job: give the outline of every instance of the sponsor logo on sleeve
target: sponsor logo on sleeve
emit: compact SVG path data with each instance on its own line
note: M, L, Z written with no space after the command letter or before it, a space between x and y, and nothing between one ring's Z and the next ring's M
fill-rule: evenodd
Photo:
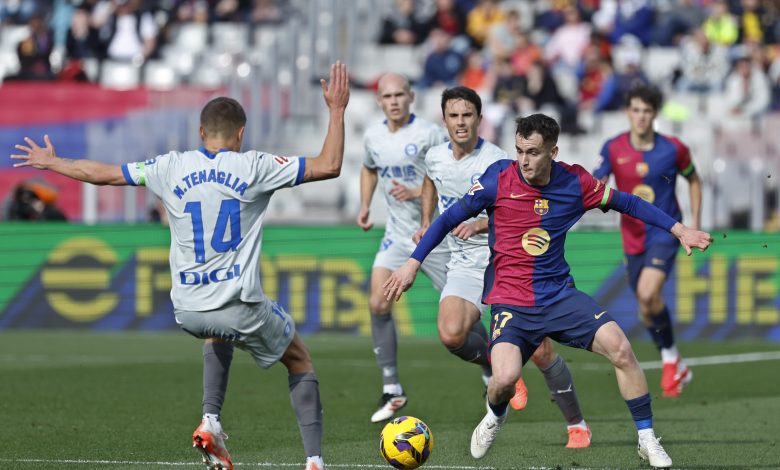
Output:
M474 195L475 191L483 190L484 188L479 181L476 181L471 187L468 192L469 195Z

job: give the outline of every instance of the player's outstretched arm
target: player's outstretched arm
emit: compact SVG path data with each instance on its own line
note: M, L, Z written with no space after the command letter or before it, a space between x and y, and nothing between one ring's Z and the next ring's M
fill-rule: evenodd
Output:
M670 232L677 237L689 257L692 253L692 248L696 248L702 252L706 250L713 241L711 234L684 226L684 225L678 222L671 228Z
M405 264L392 273L388 279L383 285L385 298L389 301L399 300L402 293L409 289L412 285L415 279L421 263L414 258L410 258Z
M344 150L344 120L345 110L349 100L349 82L346 65L338 61L331 66L329 83L322 79L321 84L324 99L329 109L329 125L323 146L319 155L306 161L306 167L303 181L308 182L334 178L339 176L342 166Z
M84 159L76 159L62 158L57 156L53 145L48 135L44 135L44 142L45 146L41 147L33 140L27 137L24 138L26 145L15 145L16 149L25 152L24 154L10 155L11 159L20 161L12 166L16 168L31 167L42 170L49 170L77 180L99 185L114 185L119 186L128 184L119 165L112 165Z

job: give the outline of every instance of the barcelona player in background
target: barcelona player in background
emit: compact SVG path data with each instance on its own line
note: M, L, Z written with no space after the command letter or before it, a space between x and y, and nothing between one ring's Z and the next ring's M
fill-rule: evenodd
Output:
M491 259L485 273L483 302L492 306L490 355L493 374L488 385L488 411L472 433L470 452L475 459L486 455L508 415L508 407L524 365L546 336L562 344L602 354L613 364L618 385L638 432L638 454L656 468L669 468L673 463L654 433L651 400L644 374L623 331L608 313L589 296L577 289L564 256L565 235L587 210L598 208L626 213L672 233L690 254L691 248L706 249L712 241L711 235L685 226L654 206L634 195L610 189L580 166L557 162L559 126L555 120L541 113L518 119L515 139L516 160L500 160L490 165L468 192L433 222L406 263L392 274L384 286L388 300L397 298L412 285L423 260L458 224L487 210Z
M678 139L655 132L653 124L662 100L660 92L653 87L639 86L629 92L627 98L627 112L630 130L607 141L602 147L600 164L593 174L604 184L613 173L617 189L641 197L679 222L683 219L675 193L676 179L678 173L687 179L690 186L691 228L699 229L702 194L701 181L696 171L688 148ZM621 217L621 229L630 285L635 292L644 324L661 353L663 367L661 385L663 396L677 397L692 378L692 373L682 360L675 344L671 316L662 296L662 289L673 267L678 250L678 241L669 233L623 213Z

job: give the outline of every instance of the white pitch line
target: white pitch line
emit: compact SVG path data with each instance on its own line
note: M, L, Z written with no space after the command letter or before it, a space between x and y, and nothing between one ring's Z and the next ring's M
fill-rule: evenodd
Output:
M105 460L65 459L42 459L24 458L16 459L0 458L0 462L11 463L40 463L51 464L98 465L125 465L148 466L195 466L202 467L204 464L197 462L177 462L143 461ZM256 467L270 467L274 468L283 467L300 467L304 465L303 463L280 463L270 462L244 463L236 462L233 466ZM425 468L432 469L478 470L495 470L495 467L483 466L476 466L426 465ZM326 466L330 468L356 468L360 469L371 468L375 468L388 469L388 464L334 464L330 463ZM555 470L555 467L532 467L527 470Z
M765 361L774 360L780 360L780 351L770 351L768 352L757 352L725 355L721 355L698 357L685 357L684 361L688 366L709 365L732 364L739 363ZM644 362L640 365L645 369L661 369L663 364L659 361L653 361L651 362Z

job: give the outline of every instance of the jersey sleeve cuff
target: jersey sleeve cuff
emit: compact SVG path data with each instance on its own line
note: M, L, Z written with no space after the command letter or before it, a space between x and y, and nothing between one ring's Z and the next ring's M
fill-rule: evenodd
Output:
M134 180L132 178L128 169L128 168L127 164L122 164L121 167L122 173L128 185L134 186L138 186Z
M305 173L306 158L304 157L300 157L298 158L299 162L299 166L297 175L294 183L294 187L302 183L304 179Z
M690 164L690 165L680 172L682 176L687 177L692 174L695 170L695 167L693 163Z

